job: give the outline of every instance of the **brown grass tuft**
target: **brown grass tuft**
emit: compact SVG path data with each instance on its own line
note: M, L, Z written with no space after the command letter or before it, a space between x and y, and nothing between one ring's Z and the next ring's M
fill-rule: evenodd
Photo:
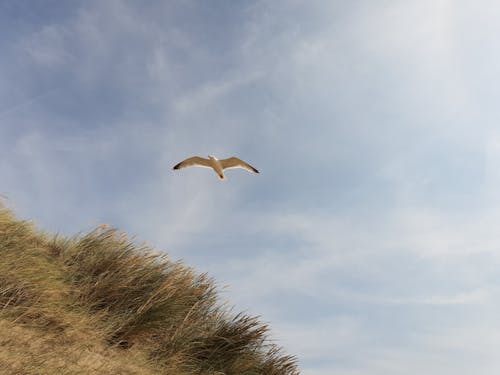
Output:
M47 235L36 231L30 223L15 220L11 212L0 208L0 345L0 361L8 373L66 374L166 374L185 375L189 374L210 375L299 375L295 358L282 354L282 350L268 341L268 327L257 318L228 312L219 302L214 282L205 274L200 274L178 262L172 262L164 255L156 254L147 245L137 245L126 236L107 226L101 226L86 235L69 238Z

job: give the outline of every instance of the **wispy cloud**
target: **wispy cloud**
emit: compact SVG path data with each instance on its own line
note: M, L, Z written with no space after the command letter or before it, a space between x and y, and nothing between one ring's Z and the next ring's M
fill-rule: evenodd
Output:
M65 33L65 29L52 25L48 25L21 41L20 48L33 59L34 63L51 68L57 68L59 65L71 63L75 63L74 57L66 50Z
M224 81L205 84L198 88L193 92L187 95L181 97L175 101L175 106L178 111L183 112L196 110L197 108L206 106L212 104L217 99L229 94L234 90L238 88L251 83L258 79L260 75L256 72L243 76L238 76L234 78L225 78Z

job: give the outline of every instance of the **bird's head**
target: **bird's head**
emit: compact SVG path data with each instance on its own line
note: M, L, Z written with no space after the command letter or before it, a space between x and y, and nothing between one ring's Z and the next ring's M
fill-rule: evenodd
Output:
M217 160L217 158L216 157L212 155L208 155L209 159L212 160Z

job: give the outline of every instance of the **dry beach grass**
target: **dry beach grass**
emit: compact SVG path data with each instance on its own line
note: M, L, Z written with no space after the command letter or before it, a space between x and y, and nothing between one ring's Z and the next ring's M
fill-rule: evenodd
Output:
M255 317L233 313L219 301L214 282L206 274L198 274L178 261L174 262L145 246L138 245L113 229L102 226L87 234L68 238L41 233L30 223L16 219L10 210L0 207L0 373L11 374L164 374L185 375L189 374L212 375L298 375L296 358L283 354L280 348L268 340L268 327Z

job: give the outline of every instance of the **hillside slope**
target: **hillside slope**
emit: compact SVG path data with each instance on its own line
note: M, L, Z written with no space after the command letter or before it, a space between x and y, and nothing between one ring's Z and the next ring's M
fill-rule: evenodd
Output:
M64 238L39 232L30 223L17 220L10 211L0 206L0 374L81 374L264 375L298 375L295 357L282 354L282 350L267 340L267 327L253 317L232 314L219 303L213 281L178 262L174 262L144 246L139 246L115 230L102 226L87 235Z

